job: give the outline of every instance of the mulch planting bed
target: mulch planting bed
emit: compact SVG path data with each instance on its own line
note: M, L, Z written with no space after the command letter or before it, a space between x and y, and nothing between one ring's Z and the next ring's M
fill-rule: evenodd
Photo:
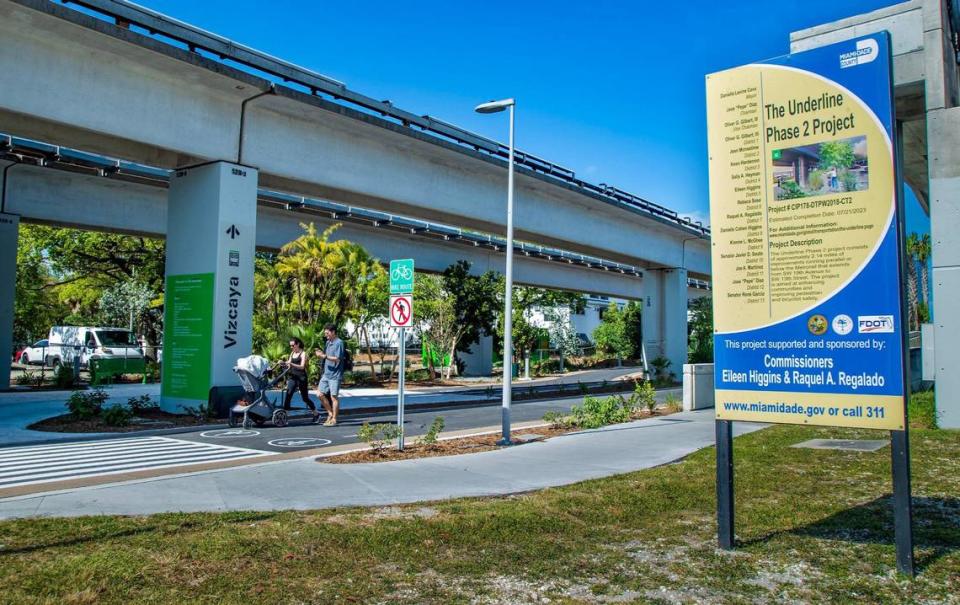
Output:
M337 464L371 463L475 453L498 449L503 446L496 445L501 436L499 432L493 434L443 440L431 445L418 445L416 436L407 440L403 451L397 451L395 444L379 450L367 449L355 452L318 458L317 462ZM512 437L516 443L513 447L582 430L576 427L543 426L535 428L513 431ZM633 414L630 421L671 414L668 410L658 409L651 414L645 411ZM531 436L531 439L524 441L523 436Z
M48 418L29 425L27 429L40 431L72 433L113 432L119 433L207 424L213 421L206 419L199 422L195 416L173 414L157 410L143 412L134 417L128 426L111 426L106 424L102 418L94 418L87 420L79 420L69 414Z

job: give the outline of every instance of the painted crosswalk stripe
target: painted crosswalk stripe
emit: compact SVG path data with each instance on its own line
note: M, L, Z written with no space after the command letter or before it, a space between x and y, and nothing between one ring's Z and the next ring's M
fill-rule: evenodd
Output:
M17 447L0 449L0 489L19 486L148 470L160 469L266 456L272 453L263 451L218 444L211 444L161 437L141 437L124 439L83 442L46 446Z

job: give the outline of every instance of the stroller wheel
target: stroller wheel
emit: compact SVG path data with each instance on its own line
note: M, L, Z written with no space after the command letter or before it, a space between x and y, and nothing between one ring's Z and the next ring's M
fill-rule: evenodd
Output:
M285 427L288 423L288 416L286 411L282 409L279 409L274 411L272 418L273 426L280 427Z
M243 428L248 430L252 428L253 423L251 419L250 419L248 415L245 415L244 419L242 424Z

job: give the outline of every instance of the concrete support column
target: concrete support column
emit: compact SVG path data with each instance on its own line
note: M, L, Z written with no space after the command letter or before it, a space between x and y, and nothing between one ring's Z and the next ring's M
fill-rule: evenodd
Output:
M927 121L932 257L934 352L937 409L940 414L940 425L945 428L960 428L960 374L956 371L960 364L960 350L955 343L960 342L960 315L956 310L956 302L960 294L960 108L928 110Z
M643 288L644 294L641 300L642 308L641 320L644 351L643 355L647 365L647 369L652 371L649 362L664 353L663 348L662 314L664 294L663 289L663 272L658 270L646 270L643 275Z
M0 212L0 391L10 388L10 378L13 344L13 329L19 224L19 216Z
M240 386L232 370L237 358L251 354L256 216L257 169L221 161L176 171L170 183L168 203L163 369L161 397L163 409L174 411L181 406L194 406L218 399L217 391L232 393ZM229 396L219 398L229 402Z
M671 361L669 371L674 373L678 379L682 375L683 365L687 363L687 311L688 297L687 274L685 269L676 268L657 270L651 269L644 272L644 289L642 321L644 346L647 363L659 356L663 356Z
M664 272L663 279L663 286L664 292L662 312L663 330L663 354L672 362L669 370L675 374L678 378L682 377L683 365L687 363L688 353L688 334L687 330L688 298L687 273L685 269L672 269Z
M471 346L471 354L462 354L462 358L465 362L464 375L471 376L488 376L492 374L493 368L493 336L481 336L478 342Z

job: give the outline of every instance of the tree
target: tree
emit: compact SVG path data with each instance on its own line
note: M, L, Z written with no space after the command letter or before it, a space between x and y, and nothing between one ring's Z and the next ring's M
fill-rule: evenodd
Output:
M712 299L708 297L702 297L694 300L690 303L691 319L689 323L690 336L688 357L690 363L713 363L713 316Z
M50 327L57 324L69 313L69 309L58 298L54 287L56 282L45 259L42 244L37 241L33 225L21 225L17 253L17 269L16 273L13 339L15 343L31 344L36 340L47 335Z
M908 235L906 242L907 262L907 270L908 328L911 330L919 329L918 304L917 277L917 253L920 242L920 236L915 232Z
M634 344L628 336L624 314L615 303L611 302L604 312L600 325L594 330L593 337L599 352L609 355L615 355L621 358L629 358L633 356Z
M920 298L923 304L929 306L929 277L928 262L932 251L931 244L930 235L926 233L917 238L915 246L915 256L920 268Z
M372 378L377 376L375 368L369 334L371 326L376 322L382 320L389 303L389 276L380 264L370 266L371 275L360 284L354 295L354 305L351 309L349 316L355 327L355 335L358 341L365 347Z
M414 292L416 303L414 315L414 327L427 351L428 368L432 380L436 378L435 353L439 352L441 360L445 352L455 350L456 344L464 328L457 323L453 295L443 287L443 281L440 276L428 274L418 274L415 281ZM453 365L452 357L449 366Z
M821 143L819 149L819 168L824 169L836 168L837 170L849 168L853 165L855 159L853 145L847 141L828 141L830 142Z
M470 353L472 345L476 344L482 336L491 335L494 331L494 327L501 300L498 290L500 282L498 275L491 270L479 275L472 275L470 271L471 265L468 261L460 260L446 268L441 276L444 290L453 294L453 311L457 321L464 328L450 353L452 358L459 352Z
M104 291L99 300L99 307L100 323L113 326L127 326L134 331L142 316L149 308L156 295L147 285L133 279L130 279Z
M15 334L18 339L28 335L34 337L46 332L50 326L63 323L95 323L100 317L100 302L104 292L132 279L154 292L162 292L164 280L165 244L163 240L134 236L34 225L21 225L19 236L15 325ZM141 327L150 342L157 342L162 329L162 299L158 294L141 315Z
M582 345L572 321L570 307L554 307L544 310L544 317L549 323L548 332L551 343L557 350L561 357L561 370L563 357L577 356L582 354Z

